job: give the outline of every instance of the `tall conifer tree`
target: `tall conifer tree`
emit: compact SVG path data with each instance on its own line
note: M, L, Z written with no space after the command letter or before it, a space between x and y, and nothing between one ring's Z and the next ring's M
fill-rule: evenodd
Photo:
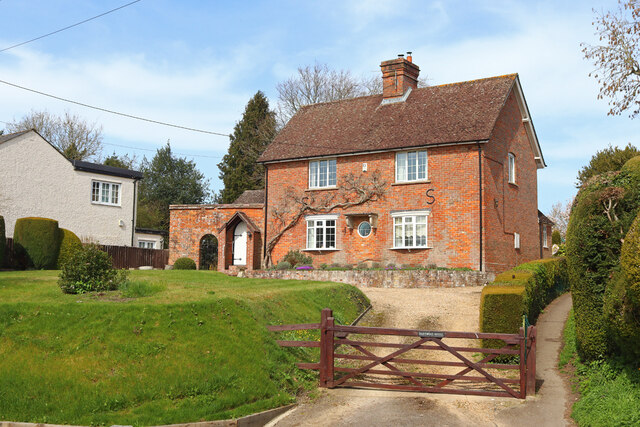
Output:
M224 188L219 195L219 203L231 203L246 190L260 189L264 188L264 167L255 162L272 140L276 133L276 124L274 112L270 110L268 100L262 92L258 91L247 104L241 121L236 124L233 135L230 135L230 145L227 153L218 165L220 172L219 176L224 184Z

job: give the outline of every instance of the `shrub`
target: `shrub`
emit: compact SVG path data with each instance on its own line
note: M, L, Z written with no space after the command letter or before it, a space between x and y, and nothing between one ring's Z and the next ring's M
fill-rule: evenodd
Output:
M287 261L291 266L304 265L312 265L313 261L312 257L304 254L297 250L290 250L282 259L281 261Z
M26 257L26 267L32 266L37 269L51 269L55 268L58 255L60 242L58 222L51 219L30 217L32 218L21 218L16 221L14 233L14 244L15 250L18 254Z
M194 270L196 269L196 265L195 261L187 257L183 257L179 258L174 262L173 269L178 270Z
M75 294L86 292L116 290L120 286L126 283L128 271L124 270L117 270L113 268L111 257L94 244L90 244L81 248L71 255L66 263L62 266L62 270L59 276L58 284L64 293Z
M637 163L634 159L623 166L623 171L606 173L590 178L581 188L576 197L567 229L566 244L567 263L576 319L576 328L577 350L583 360L595 360L608 352L610 343L607 334L607 327L603 313L604 296L607 285L613 285L610 280L612 270L620 264L621 241L635 218L640 206L640 176L633 173ZM611 198L615 198L615 215L611 221L603 210L603 205Z
M60 231L60 240L59 253L57 261L57 268L61 269L64 264L66 264L71 257L74 253L82 248L82 243L78 236L74 233L69 230L61 228Z
M329 268L328 264L324 263L322 263L319 268L322 270L327 270Z
M276 270L288 270L292 268L292 265L287 261L280 261L276 266Z
M562 238L560 233L558 230L554 230L552 233L552 244L560 245L562 242Z
M6 241L5 228L5 224L3 216L0 216L0 268L5 264L6 254Z
M525 310L524 296L525 294L525 287L520 285L498 285L487 285L482 289L480 308L480 330L483 332L506 333L517 333L522 325L522 315ZM498 348L504 345L502 341L498 340L483 340L483 347L488 348Z

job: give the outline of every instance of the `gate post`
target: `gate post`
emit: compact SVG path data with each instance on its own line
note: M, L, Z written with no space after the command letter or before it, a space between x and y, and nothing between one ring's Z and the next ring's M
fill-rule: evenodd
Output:
M535 395L536 379L536 338L537 330L535 326L529 326L527 336L528 336L527 351L527 384L526 388L527 394Z
M319 387L329 387L329 381L333 381L333 362L331 359L331 369L329 367L329 348L333 349L333 331L328 331L327 328L329 325L329 318L333 324L332 309L326 308L321 311L320 336L320 348L319 371ZM331 378L328 377L329 369L331 370ZM329 336L328 332L332 332L330 337ZM333 360L333 354L330 355Z
M520 339L519 352L519 362L520 384L520 398L525 399L527 391L527 382L525 359L527 342L525 338L525 331L524 327L520 327L519 332Z

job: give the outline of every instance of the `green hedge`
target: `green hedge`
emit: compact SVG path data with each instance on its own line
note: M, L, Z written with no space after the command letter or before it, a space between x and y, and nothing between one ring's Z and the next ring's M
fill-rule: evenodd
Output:
M604 314L604 302L607 289L616 285L611 278L615 269L619 268L622 241L637 214L640 204L640 157L634 157L627 162L619 172L609 172L591 178L580 188L573 206L566 237L566 249L568 270L576 320L576 335L578 355L585 361L597 359L608 353L611 348L606 318ZM614 212L610 213L611 220L603 208L610 200L615 202Z
M6 243L5 224L3 216L0 216L0 268L4 266L6 258Z
M482 332L511 333L517 333L522 323L523 314L527 315L529 322L535 324L540 313L551 301L568 289L568 278L565 258L560 257L533 261L520 265L513 269L497 275L493 284L484 287L481 295L480 316L480 328ZM489 340L482 344L491 348L501 346L501 342Z
M66 264L76 251L82 249L82 243L76 234L69 230L62 228L60 230L60 244L59 253L57 261L57 268L62 269L63 265Z
M60 241L58 223L56 220L41 218L29 217L31 218L21 218L16 221L14 233L14 251L21 255L26 256L26 267L33 267L37 269L54 269L58 257Z

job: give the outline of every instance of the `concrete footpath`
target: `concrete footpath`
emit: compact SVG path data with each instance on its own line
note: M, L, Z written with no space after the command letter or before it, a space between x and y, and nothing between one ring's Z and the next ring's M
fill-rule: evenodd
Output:
M320 396L311 402L302 404L272 421L267 425L280 427L291 426L389 426L437 425L442 426L561 426L572 425L572 421L564 418L568 402L568 390L557 368L557 358L561 345L563 328L572 305L571 296L566 294L553 301L539 318L537 324L538 341L536 358L538 391L536 395L525 400L469 396L445 395L422 393L351 389L320 390ZM377 303L371 298L375 308Z

